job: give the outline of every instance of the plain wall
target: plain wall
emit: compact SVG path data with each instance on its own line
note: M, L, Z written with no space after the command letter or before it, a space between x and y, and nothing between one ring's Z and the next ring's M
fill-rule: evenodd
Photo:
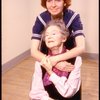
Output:
M9 61L14 58L26 51L30 49L31 43L31 39L32 31L31 33L32 27L33 25L37 15L44 10L40 5L40 0L2 0L2 64L7 63L5 62ZM98 54L99 51L97 50L99 49L98 44L99 46L98 39L99 34L98 29L98 7L99 1L97 0L72 0L72 4L70 8L74 10L75 11L80 14L82 22L83 22L84 29L84 33L86 37L86 52L89 53L94 53Z
M72 4L71 8L75 11L76 11L80 14L81 18L81 19L83 23L84 32L86 40L86 53L93 53L98 54L99 52L99 0L72 0Z
M30 40L31 35L30 24L30 7L29 9L30 4L29 0L2 0L2 62L3 64L9 61L17 56L21 54L30 48L30 42L31 38Z

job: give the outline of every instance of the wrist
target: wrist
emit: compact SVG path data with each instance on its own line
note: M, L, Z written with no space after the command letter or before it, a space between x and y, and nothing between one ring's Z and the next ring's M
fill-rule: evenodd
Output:
M40 62L40 64L41 66L44 62L47 56L48 55L44 55Z
M51 70L49 70L48 73L50 75L54 72Z
M66 58L66 56L64 52L63 54L57 55L57 56L56 58L57 62L68 60L64 58Z
M55 58L57 62L57 63L61 61L60 56L58 55L56 56L55 57Z

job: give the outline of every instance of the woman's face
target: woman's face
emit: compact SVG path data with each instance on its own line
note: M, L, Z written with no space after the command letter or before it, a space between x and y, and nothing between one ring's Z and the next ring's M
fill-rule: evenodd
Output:
M47 0L46 3L47 10L51 13L52 16L58 16L60 13L61 15L64 7L64 0Z
M56 26L52 25L53 26L50 26L46 29L45 34L45 40L46 46L50 49L52 49L56 47L61 47L66 40L65 36L62 34L60 28Z

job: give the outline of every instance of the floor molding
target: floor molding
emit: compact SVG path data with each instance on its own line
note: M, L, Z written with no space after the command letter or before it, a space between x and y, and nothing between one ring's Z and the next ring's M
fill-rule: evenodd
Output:
M92 59L95 60L99 61L99 54L95 53L83 53L82 56L84 58Z
M26 51L13 59L4 64L3 63L2 70L2 75L4 73L15 66L15 65L19 63L26 58L32 55L30 55L30 50L28 50ZM82 54L82 57L85 58L91 59L99 61L99 55L95 53L86 53Z
M30 50L28 50L26 51L13 59L2 65L2 75L4 73L15 66L15 65L19 63L26 58L30 56Z

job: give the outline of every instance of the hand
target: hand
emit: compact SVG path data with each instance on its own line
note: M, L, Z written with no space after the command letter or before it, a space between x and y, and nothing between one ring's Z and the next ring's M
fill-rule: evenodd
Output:
M52 66L48 56L46 56L42 59L41 64L46 70L50 75L52 72Z
M52 66L54 66L58 63L57 58L57 56L49 56L49 60L50 60Z
M60 70L63 71L71 72L74 68L74 64L73 66L72 64L67 62L68 61L60 61L62 62L58 62L55 67Z

